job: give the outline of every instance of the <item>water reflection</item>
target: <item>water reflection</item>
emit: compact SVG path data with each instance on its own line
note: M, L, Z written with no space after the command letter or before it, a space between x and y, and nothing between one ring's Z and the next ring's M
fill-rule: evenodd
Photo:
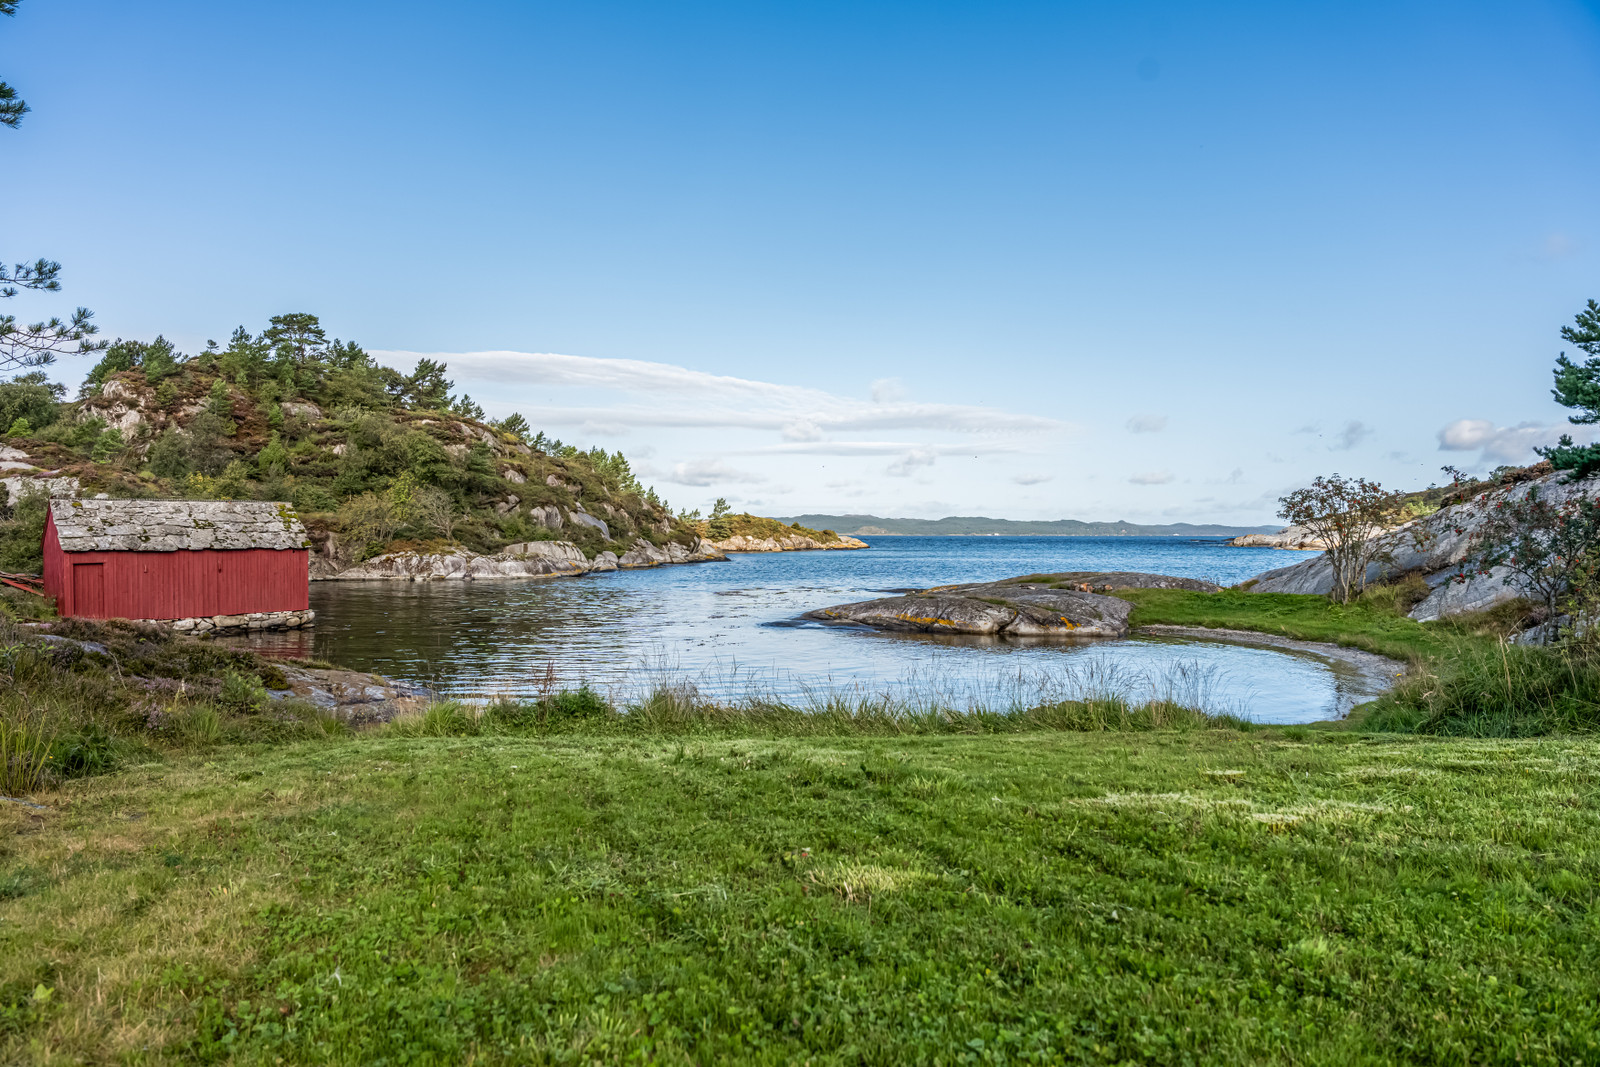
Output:
M1231 583L1305 556L1301 553L1223 547L1218 542L1163 538L882 538L869 551L736 556L733 561L568 579L456 583L316 583L311 592L318 619L314 630L239 639L265 652L315 657L433 685L444 692L473 697L537 692L550 671L563 687L586 682L621 698L667 681L690 681L706 694L731 699L757 694L806 701L828 692L890 697L916 704L1008 706L1093 689L1148 699L1180 688L1210 709L1241 713L1262 721L1297 722L1332 717L1372 694L1361 676L1315 657L1271 650L1161 639L1085 643L917 637L796 623L799 614L818 607L946 582L986 580L1041 570L1146 570Z

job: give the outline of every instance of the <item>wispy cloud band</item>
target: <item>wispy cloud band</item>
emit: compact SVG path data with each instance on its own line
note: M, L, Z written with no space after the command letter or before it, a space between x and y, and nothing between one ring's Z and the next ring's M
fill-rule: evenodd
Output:
M690 428L740 428L777 431L792 441L818 440L827 433L896 430L1005 435L1051 433L1074 429L1062 420L982 406L907 402L883 382L875 384L870 402L811 388L708 373L675 365L636 360L506 351L451 353L375 352L382 361L407 368L423 357L444 361L457 380L504 386L514 384L612 391L634 396L673 397L678 403L522 408L523 414L540 424Z

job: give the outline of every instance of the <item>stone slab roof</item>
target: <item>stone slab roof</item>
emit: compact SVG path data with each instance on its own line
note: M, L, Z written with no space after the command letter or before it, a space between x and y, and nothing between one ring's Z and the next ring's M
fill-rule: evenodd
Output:
M273 502L168 500L55 500L49 504L62 548L68 552L97 551L161 552L208 549L303 549L310 546L303 526L291 505Z

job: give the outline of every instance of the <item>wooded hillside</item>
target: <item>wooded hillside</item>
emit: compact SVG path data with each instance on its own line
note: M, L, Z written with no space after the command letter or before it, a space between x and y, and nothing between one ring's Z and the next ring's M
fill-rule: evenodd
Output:
M299 511L320 554L348 561L394 550L456 543L483 554L515 542L556 539L574 542L591 558L606 549L622 554L640 537L658 546L674 540L693 545L696 529L674 521L665 502L638 481L622 454L576 448L534 432L520 415L491 422L469 396L453 394L445 365L424 359L409 376L377 363L357 344L327 338L315 315L275 316L259 335L237 329L225 346L213 342L195 356L178 353L168 341L118 341L106 349L74 402L37 372L0 385L0 414L14 492L0 502L0 570L36 570L43 495L29 492L47 476L77 478L85 495L287 500Z

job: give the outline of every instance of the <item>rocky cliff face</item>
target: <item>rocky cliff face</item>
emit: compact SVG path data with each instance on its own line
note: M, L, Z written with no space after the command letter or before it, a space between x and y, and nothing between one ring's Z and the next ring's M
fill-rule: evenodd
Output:
M1472 535L1479 528L1487 512L1497 501L1522 498L1535 489L1543 499L1558 503L1578 496L1600 498L1600 479L1568 484L1563 473L1552 473L1520 484L1494 489L1387 532L1380 538L1387 558L1369 565L1366 580L1373 582L1412 573L1420 574L1432 590L1428 597L1414 608L1410 617L1424 621L1472 611L1480 611L1523 595L1503 567L1461 583L1455 581ZM1261 574L1250 589L1256 592L1326 594L1333 586L1332 568L1321 556Z
M540 541L513 544L494 554L482 555L460 548L441 553L391 552L345 567L323 555L312 556L311 580L397 580L420 581L443 580L482 580L579 576L584 574L705 561L726 561L727 556L701 541L691 549L674 542L660 548L641 538L621 558L608 550L589 560L578 547L568 542Z
M15 447L0 446L0 490L4 495L2 502L14 503L26 494L42 491L52 497L75 497L80 493L80 483L76 477L58 476L56 471L45 469L33 461L27 452Z

